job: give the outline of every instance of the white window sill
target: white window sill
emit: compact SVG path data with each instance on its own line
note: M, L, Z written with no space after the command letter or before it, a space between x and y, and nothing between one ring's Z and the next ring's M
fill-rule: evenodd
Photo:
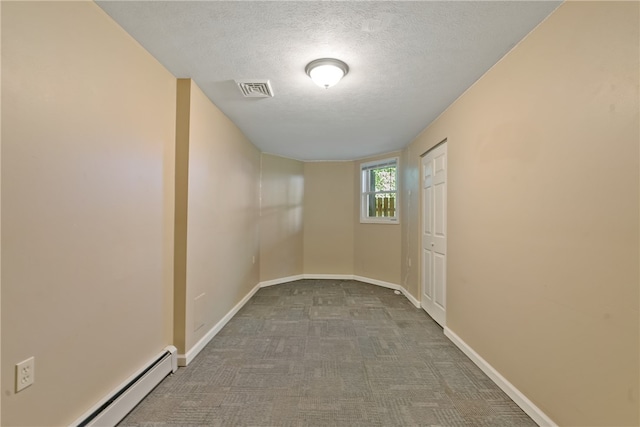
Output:
M398 219L375 219L361 218L359 223L366 224L380 224L395 225L399 225L399 222L400 223Z

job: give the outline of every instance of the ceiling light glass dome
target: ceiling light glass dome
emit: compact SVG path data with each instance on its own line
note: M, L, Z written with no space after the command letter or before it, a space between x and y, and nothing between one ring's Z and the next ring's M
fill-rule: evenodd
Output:
M340 60L329 58L325 58L321 59L318 59L311 62L304 68L308 76L319 86L326 89L338 83L349 71L347 64Z

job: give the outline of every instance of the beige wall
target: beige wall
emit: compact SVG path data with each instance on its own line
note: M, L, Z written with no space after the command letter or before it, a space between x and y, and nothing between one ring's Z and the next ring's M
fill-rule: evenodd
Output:
M186 354L187 318L187 242L188 208L189 160L189 145L191 102L191 79L177 79L176 102L175 170L174 241L174 251L173 270L174 274L173 291L173 344L178 350L179 354Z
M65 425L75 419L173 340L172 325L178 325L175 341L185 353L260 281L298 274L354 274L405 285L413 295L419 296L419 156L446 137L449 142L448 326L556 422L562 425L639 425L639 221L640 184L638 84L638 3L566 3L455 103L402 153L401 226L358 223L358 162L301 162L263 155L263 217L259 220L260 153L191 81L181 83L189 111L178 109L178 174L177 204L187 224L175 242L183 242L182 286L176 288L177 317L173 323L172 310L176 80L95 5L88 2L3 2L2 7L2 366L2 425ZM30 356L36 356L37 382L14 395L14 364ZM377 250L378 241L388 242L386 251Z
M405 255L418 259L418 200L416 186L420 155L448 137L449 166L447 325L559 425L638 425L639 331L639 158L638 59L639 55L638 2L569 2L564 4L419 136L406 151L409 168L403 174L413 195L402 204L410 212L403 221L404 241L410 246ZM418 296L417 263L409 271L411 293Z
M243 298L259 283L259 197L260 153L239 130L204 94L192 81L190 101L188 188L187 254L186 271L186 315L185 319L186 351L191 348Z
M410 147L406 147L400 157L400 200L401 242L401 253L400 262L402 286L412 295L420 301L420 273L419 234L420 208L419 204L420 176L419 159L411 156Z
M1 286L2 288L1 281L2 276L1 269L1 244L0 246L0 332L1 330L1 321L2 317L1 312ZM0 424L1 426L2 414L2 389L0 388ZM0 199L0 243L2 238L1 235L1 196ZM1 175L2 177L1 168L1 146L0 149L0 189L1 187ZM0 28L1 30L2 12L2 5L0 2ZM0 57L0 82L2 78L2 69L1 65L2 61L1 54ZM0 365L0 387L2 383L2 370ZM2 111L2 98L0 95L0 112ZM0 114L0 136L2 132L2 128L1 124L2 122ZM2 347L1 345L2 341L0 338L0 356L2 353ZM0 30L0 46L1 44L2 36ZM0 139L0 146L1 144L1 137ZM0 357L0 363L1 361L1 355ZM1 95L1 88L0 93Z
M260 281L265 281L299 275L303 273L303 213L304 191L304 163L299 161L262 153L261 160L260 252Z
M359 214L360 163L401 155L400 151L357 161L333 162L302 162L270 155L262 155L261 281L283 278L303 274L356 275L400 285L401 227L397 225L377 224L361 224Z
M383 155L364 159L354 162L354 274L360 276L396 284L401 284L400 260L401 256L401 227L398 223L384 224L360 223L360 202L359 198L361 181L360 170L360 165L371 161L400 156L401 152L393 152ZM399 186L399 203L401 203L402 194Z
M304 246L304 274L353 274L354 256L354 200L355 196L353 182L354 162L309 162L304 164Z
M172 268L173 209L173 154L175 113L175 79L92 2L2 2L2 254L2 425L68 425L169 344ZM36 383L14 395L14 364L35 355Z

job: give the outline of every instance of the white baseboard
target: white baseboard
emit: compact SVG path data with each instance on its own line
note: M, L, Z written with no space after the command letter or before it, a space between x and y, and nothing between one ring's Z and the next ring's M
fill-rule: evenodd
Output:
M177 349L173 346L168 346L159 354L128 378L74 422L71 426L113 426L117 424L150 392L168 375L177 370Z
M355 275L357 276L353 276L353 280L357 280L363 282L379 286L401 291L408 300L417 308L421 308L420 302L407 291L403 286L375 279L359 276Z
M387 288L396 290L400 290L401 286L399 285L388 282L356 275L354 275L353 277L352 275L352 280L360 281L363 282Z
M355 280L387 288L401 291L404 295L415 307L420 308L421 306L420 302L403 287L400 285L376 279L355 275L350 275L342 274L338 275L334 274L305 274L301 275L292 276L260 282L260 287L266 287L290 282L305 279L315 279L338 280Z
M353 280L354 275L336 274L304 274L303 277L305 279L316 279L337 280Z
M282 278L276 279L260 282L259 286L262 287L266 287L281 284L290 282L304 279L304 275L300 274L301 275L290 276Z
M558 427L540 408L539 408L477 353L471 347L452 331L448 327L444 327L444 334L461 350L498 386L528 415L540 426Z
M408 300L417 308L421 308L421 302L408 292L405 288L401 286L400 289Z
M213 338L249 300L260 288L261 284L258 284L239 302L217 323L185 354L179 354L177 358L178 362L178 366L184 367L188 365Z

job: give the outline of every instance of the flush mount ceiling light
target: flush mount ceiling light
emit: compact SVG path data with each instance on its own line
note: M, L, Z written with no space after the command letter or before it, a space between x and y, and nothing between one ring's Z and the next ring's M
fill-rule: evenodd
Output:
M318 59L311 62L306 66L305 71L306 73L317 85L326 89L336 84L348 73L349 69L346 63L337 59L324 58L322 59Z

